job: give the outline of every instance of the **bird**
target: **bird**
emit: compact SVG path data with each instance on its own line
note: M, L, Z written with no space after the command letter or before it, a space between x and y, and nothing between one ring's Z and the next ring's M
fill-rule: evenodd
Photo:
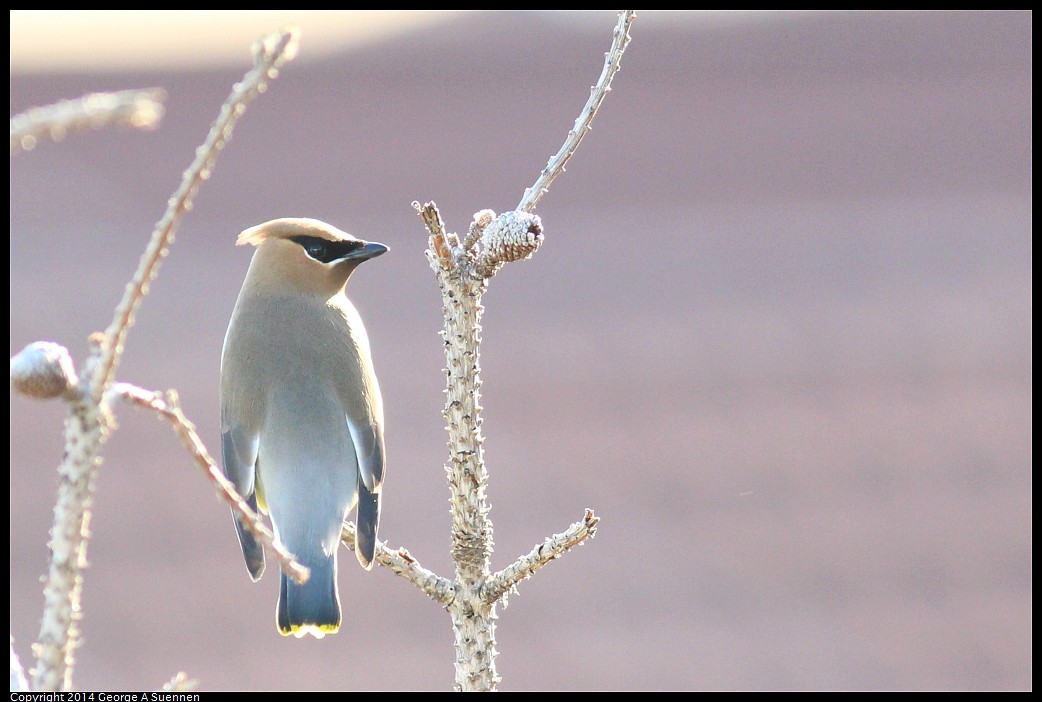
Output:
M282 635L323 637L339 630L342 617L337 582L337 557L342 525L351 509L357 509L356 558L369 571L375 558L385 466L383 403L362 318L345 294L345 286L358 265L390 250L383 244L364 241L318 219L281 217L247 229L238 236L237 245L253 245L255 250L229 322L221 359L220 400L223 472L252 509L267 513L276 537L310 572L309 580L300 585L281 572L275 625ZM263 547L232 511L248 573L255 583L266 568Z

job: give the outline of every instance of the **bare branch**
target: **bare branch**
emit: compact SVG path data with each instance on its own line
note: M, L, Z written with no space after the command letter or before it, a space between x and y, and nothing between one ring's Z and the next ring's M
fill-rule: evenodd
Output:
M404 547L394 550L387 547L385 543L377 542L375 560L380 566L388 568L394 573L410 582L435 601L444 606L451 604L455 596L455 590L452 582L423 567L419 563ZM351 522L346 522L342 530L341 541L351 550L355 550L355 525Z
M586 132L591 129L591 123L600 106L610 89L611 81L619 69L622 56L630 40L629 31L635 16L635 10L621 10L613 36L613 41L597 83L591 90L591 94L559 152L550 159L533 185L527 189L516 209L528 212L532 212L555 178L565 170L565 165L574 153Z
M426 203L421 206L417 200L411 204L417 211L431 235L430 242L430 250L434 252L441 265L449 266L454 260L453 252L458 243L458 238L446 231L445 226L435 203L431 202Z
M452 523L452 554L456 569L453 599L448 605L456 642L456 690L493 691L500 678L495 670L494 608L477 599L480 586L488 576L493 543L486 489L488 478L482 455L479 355L482 307L481 299L487 281L469 274L468 253L462 252L455 236L446 236L435 204L428 203L417 208L431 235L427 256L441 289L444 317L442 336L446 358L446 402L443 414L447 423L450 459L445 468L449 485Z
M34 108L11 118L10 123L11 134L10 141L11 156L20 151L32 150L41 139L61 140L70 131L97 129L110 125L125 126L141 129L154 129L164 113L162 102L166 96L163 90L156 88L150 89L88 94L77 99L62 101L49 106Z
M443 411L449 435L449 460L446 469L450 492L455 573L452 601L446 605L452 620L456 649L456 691L493 691L501 680L496 669L496 606L517 583L572 547L593 536L598 518L588 509L584 519L564 533L552 537L496 576L490 574L493 532L486 492L489 476L484 460L480 392L481 301L490 279L506 262L529 258L543 242L542 222L532 211L555 177L560 174L585 134L610 87L626 47L635 11L621 11L601 76L561 149L548 163L515 210L497 216L491 209L476 212L461 247L457 235L447 233L435 203L413 204L430 234L427 256L441 289L444 317L442 336L446 358L446 403Z
M518 584L521 580L529 577L536 571L562 555L567 551L595 535L599 518L595 516L593 510L587 509L582 521L574 523L563 533L554 535L536 547L528 554L517 559L514 563L490 577L485 586L483 594L487 602L492 603L497 601Z
M69 413L66 423L63 461L58 470L59 482L49 543L50 555L47 574L44 578L44 606L38 643L33 648L37 663L31 671L33 690L43 692L71 689L75 654L80 638L78 621L81 615L82 572L86 565L86 550L93 497L95 475L100 461L100 450L112 426L107 405L90 401L80 382L80 391L67 394ZM95 334L88 340L93 346L97 341Z
M475 249L480 241L485 231L492 223L496 217L496 213L490 209L484 209L474 214L473 219L463 244L464 250L469 252Z
M90 336L91 352L81 372L78 391L69 400L69 417L66 422L64 459L59 469L59 482L54 521L50 534L50 561L44 581L44 607L39 640L34 649L37 657L32 686L39 691L71 690L76 648L81 638L78 623L89 532L95 476L101 461L101 449L112 426L106 390L112 381L133 316L154 277L181 220L202 182L209 177L217 155L230 138L232 128L244 111L246 104L266 87L268 80L277 76L277 67L294 56L297 33L286 29L255 45L254 68L233 88L209 134L153 232L150 243L106 333Z
M106 387L111 381L123 349L123 345L135 313L156 274L184 214L191 209L193 200L202 182L209 178L217 156L230 138L234 127L250 101L266 90L268 81L276 77L278 67L295 56L300 34L293 29L285 29L254 44L254 68L248 72L242 81L234 85L232 92L224 104L204 143L197 151L196 158L185 172L180 186L170 200L166 211L155 227L150 242L105 334L100 356L93 370L91 389L95 401L100 401Z
M137 406L154 411L169 422L183 444L214 486L218 497L228 504L238 515L240 520L255 537L273 552L283 571L298 583L304 583L309 576L309 569L298 562L294 557L266 526L259 515L253 511L220 469L197 433L194 426L186 417L180 407L176 391L170 390L165 393L159 393L143 389L128 383L115 383L107 395L116 396Z

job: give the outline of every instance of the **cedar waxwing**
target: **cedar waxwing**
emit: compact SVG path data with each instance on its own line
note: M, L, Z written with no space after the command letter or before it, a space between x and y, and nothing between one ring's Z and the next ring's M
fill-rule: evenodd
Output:
M357 559L366 570L372 567L380 513L380 496L385 464L382 401L362 320L344 292L348 278L360 263L388 251L386 246L361 240L315 219L276 219L243 231L236 242L256 247L226 333L221 368L221 418L224 473L250 505L269 514L275 535L311 572L308 582L300 586L282 572L276 622L281 634L322 636L339 630L341 615L336 579L341 525L357 503ZM236 518L238 537L252 580L259 580L265 567L263 548Z

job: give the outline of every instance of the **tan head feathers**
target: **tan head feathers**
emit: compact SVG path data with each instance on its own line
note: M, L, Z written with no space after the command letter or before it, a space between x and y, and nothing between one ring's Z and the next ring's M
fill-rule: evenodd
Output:
M308 218L279 218L249 228L241 232L237 239L237 245L244 245L249 244L257 246L269 239L287 239L299 236L308 236L321 238L330 241L348 241L357 240L353 236L331 225L316 219Z

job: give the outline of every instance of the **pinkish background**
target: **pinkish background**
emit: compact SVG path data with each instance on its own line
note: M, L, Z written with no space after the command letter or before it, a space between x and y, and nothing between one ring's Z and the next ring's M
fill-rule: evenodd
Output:
M501 271L486 298L483 365L486 445L498 569L593 508L603 520L596 539L527 580L498 616L501 690L742 689L1030 689L1032 685L1032 16L1027 12L806 15L730 23L638 19L623 68L589 136L541 206L547 242L532 260ZM426 234L409 203L434 199L451 229L464 231L477 209L510 210L564 137L599 71L615 15L573 24L543 13L476 14L346 53L308 59L308 48L250 108L190 213L130 336L119 379L151 388L175 388L212 451L218 450L218 365L225 328L250 255L232 244L239 230L277 216L314 216L393 248L354 277L351 294L367 323L386 400L390 465L381 535L441 574L450 574L439 295L423 253ZM340 580L346 629L324 641L283 639L274 632L275 576L250 584L227 513L166 425L138 410L122 406L99 476L76 686L82 690L153 689L182 669L208 689L450 689L453 677L452 635L445 612L388 571L363 572L343 553ZM43 144L11 161L11 353L36 339L61 342L82 362L88 333L105 327L155 223L234 82L248 66L241 66L180 72L12 75L10 113L99 90L162 86L169 92L166 117L156 133L104 130ZM11 396L11 631L24 662L37 635L64 408Z

